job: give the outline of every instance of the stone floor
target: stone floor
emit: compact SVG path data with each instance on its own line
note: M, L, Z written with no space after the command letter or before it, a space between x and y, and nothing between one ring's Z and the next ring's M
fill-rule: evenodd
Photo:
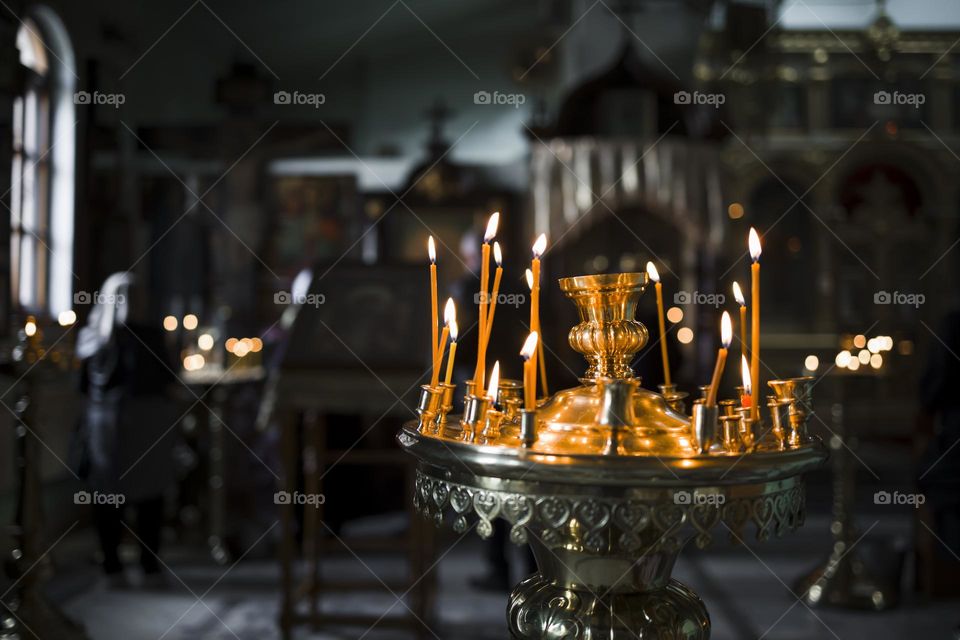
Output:
M812 516L803 530L787 538L756 545L752 552L741 547L684 553L674 575L700 593L706 602L713 620L713 640L766 639L770 640L871 639L953 640L952 631L960 621L960 601L924 603L908 597L901 607L885 613L852 612L826 609L809 610L791 594L792 582L822 559L830 548L826 516ZM93 541L89 534L78 535L56 555L61 570L50 591L62 603L67 613L84 624L91 640L272 640L280 637L275 625L278 602L278 570L270 557L269 536L242 562L229 571L196 554L173 548L164 554L172 575L167 590L109 589L90 563L70 563L63 558L88 557ZM474 592L468 583L484 550L472 535L455 545L439 566L439 617L424 637L445 640L504 640L507 636L504 616L505 594ZM374 572L383 579L403 574L399 557L362 555L360 560L347 556L326 562L324 572L360 579ZM324 609L398 615L404 610L393 596L383 590L366 595L346 595L323 602ZM352 628L318 632L298 631L296 640L390 640L414 635L379 629ZM885 518L869 532L871 538L903 539L909 532L910 518Z

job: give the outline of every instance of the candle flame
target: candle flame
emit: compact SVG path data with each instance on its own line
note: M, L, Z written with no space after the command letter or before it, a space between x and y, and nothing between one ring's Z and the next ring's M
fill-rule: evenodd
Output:
M498 242L494 242L493 246L494 258L496 263L498 267L502 267L502 252L500 246Z
M489 384L487 392L488 397L496 399L499 385L499 361L496 361L493 366L489 381Z
M496 236L499 220L499 212L495 212L490 215L484 236L484 243L489 243Z
M738 305L742 307L746 305L744 296L741 288L738 282L734 281L732 286L733 290L733 294Z
M432 235L428 238L428 253L431 264L436 264L436 248L434 239Z
M539 259L545 251L547 244L547 240L546 235L542 233L538 237L532 247L533 256L535 259Z
M530 333L526 339L520 352L520 354L525 360L529 360L536 351L539 337L536 331Z
M525 271L526 280L529 288L532 291L534 285L533 276L532 270L528 268Z
M456 309L455 304L452 298L448 298L445 305L444 312L444 323L449 326L451 323L456 321Z
M755 228L751 227L749 233L748 241L750 256L755 263L759 260L761 253L761 245L759 236Z
M660 282L660 277L657 269L651 260L647 262L646 269L649 277L652 281L656 283Z
M451 342L456 343L458 338L458 325L455 319L452 319L449 323L449 333Z
M747 361L746 357L742 355L741 360L742 382L745 395L752 395L751 376L750 368Z
M729 348L732 341L733 330L730 315L727 311L724 311L721 319L721 341L725 349Z

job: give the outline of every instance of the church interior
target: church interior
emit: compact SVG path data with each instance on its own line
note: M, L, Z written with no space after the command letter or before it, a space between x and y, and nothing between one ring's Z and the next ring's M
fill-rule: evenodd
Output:
M960 4L949 0L361 0L350 2L185 0L0 0L0 148L0 342L0 640L596 640L960 639L960 399L945 384L960 379Z

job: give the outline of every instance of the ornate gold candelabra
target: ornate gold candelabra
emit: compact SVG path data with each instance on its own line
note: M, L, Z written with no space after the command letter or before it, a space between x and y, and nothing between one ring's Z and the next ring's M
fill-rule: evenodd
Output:
M660 394L642 388L629 367L631 357L647 343L647 329L634 319L637 302L647 283L646 273L628 273L564 278L559 286L578 307L581 322L570 331L570 345L586 357L589 367L580 385L539 401L536 411L522 411L517 382L502 381L496 398L487 397L482 390L468 388L464 417L448 416L450 389L424 387L418 407L419 420L406 424L397 436L401 446L420 460L414 499L419 510L440 525L448 514L459 533L474 525L481 536L490 537L497 517L509 522L512 542L531 544L539 570L516 586L509 599L508 620L512 637L519 639L630 637L648 639L706 640L710 630L709 614L697 594L670 576L679 552L691 539L700 548L707 546L720 525L738 540L748 522L753 522L759 540L797 528L804 518L803 473L820 465L828 455L819 441L805 433L810 380L771 381L768 424L756 423L731 400L708 408L701 399L694 402L692 417L681 413L684 397L671 387Z

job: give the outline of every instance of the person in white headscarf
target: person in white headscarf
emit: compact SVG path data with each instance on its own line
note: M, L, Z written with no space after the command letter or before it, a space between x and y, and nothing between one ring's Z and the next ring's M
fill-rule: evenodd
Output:
M129 271L113 273L104 282L97 294L97 300L87 319L86 325L79 330L75 354L83 361L93 356L107 345L113 333L115 324L125 324L129 308L128 297L128 288L134 281L134 275Z
M75 440L74 464L79 475L89 486L94 517L103 553L103 569L114 585L125 584L125 572L117 552L123 532L122 520L125 508L137 513L133 528L141 548L140 564L148 582L163 583L158 555L163 518L163 494L175 478L172 454L172 442L179 413L170 400L169 390L176 381L175 365L167 353L160 319L148 316L148 293L130 272L119 272L108 277L99 291L86 324L78 334L77 354L81 360L81 390L84 395L84 409Z

